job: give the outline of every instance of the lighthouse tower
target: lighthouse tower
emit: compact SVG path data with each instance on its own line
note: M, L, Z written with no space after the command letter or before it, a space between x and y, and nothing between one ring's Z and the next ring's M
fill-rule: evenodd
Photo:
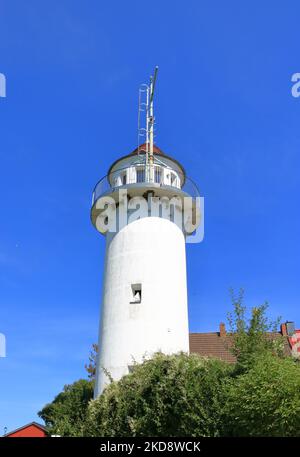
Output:
M139 127L139 133L145 133L146 141L132 152L116 160L109 169L106 177L99 181L94 190L91 218L96 229L106 237L105 265L102 292L102 306L99 333L99 349L95 387L95 397L99 396L111 379L116 380L129 373L135 363L139 363L159 351L168 354L189 351L185 237L196 228L189 228L188 216L183 215L185 207L194 210L192 197L199 195L196 186L187 178L183 167L180 163L153 144L153 98L156 76L156 71L149 85L143 85L140 90L140 111L145 111L145 128ZM180 226L179 220L186 222ZM145 101L141 98L145 95Z

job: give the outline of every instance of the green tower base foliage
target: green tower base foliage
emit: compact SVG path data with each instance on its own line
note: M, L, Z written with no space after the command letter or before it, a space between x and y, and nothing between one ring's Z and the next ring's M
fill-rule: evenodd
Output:
M146 360L141 364L135 364L131 373L123 377L117 382L112 382L96 400L92 400L97 346L94 346L87 369L90 380L80 380L69 386L39 413L44 420L50 433L65 436L132 437L130 436L156 437L244 436L300 436L300 363L284 353L284 346L287 342L276 331L279 323L269 321L266 315L267 307L266 303L251 310L249 317L243 304L243 290L236 297L232 292L233 310L229 315L230 331L226 338L228 347L236 359L236 364L230 364L220 360L185 354L167 355L156 353L151 360Z

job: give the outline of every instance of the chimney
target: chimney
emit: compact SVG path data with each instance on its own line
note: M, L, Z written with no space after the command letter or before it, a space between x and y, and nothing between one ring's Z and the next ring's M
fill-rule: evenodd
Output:
M285 325L286 327L286 331L288 336L291 337L294 335L295 331L295 323L291 321L287 321Z
M226 331L225 324L221 322L219 328L220 337L225 337L226 335Z
M281 326L281 332L282 336L287 336L287 332L286 323L282 323Z

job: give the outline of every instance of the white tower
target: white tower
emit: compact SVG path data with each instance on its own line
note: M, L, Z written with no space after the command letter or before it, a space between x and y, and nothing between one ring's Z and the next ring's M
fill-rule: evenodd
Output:
M196 210L187 197L199 196L196 186L187 178L184 170L178 161L164 154L153 142L153 97L157 68L149 86L143 85L140 91L140 111L146 111L146 129L139 128L139 133L145 132L146 142L131 153L115 161L111 166L106 177L99 181L94 190L91 217L94 226L106 236L106 250L102 297L102 308L99 333L99 350L95 388L95 397L101 394L105 385L109 383L111 378L117 380L129 372L135 362L140 362L159 351L168 354L189 351L185 238L188 232L193 232L195 227L189 230L187 218L183 211L184 207ZM185 219L185 226L177 222ZM144 92L145 102L141 101ZM111 225L108 230L109 216ZM187 204L183 205L185 199Z

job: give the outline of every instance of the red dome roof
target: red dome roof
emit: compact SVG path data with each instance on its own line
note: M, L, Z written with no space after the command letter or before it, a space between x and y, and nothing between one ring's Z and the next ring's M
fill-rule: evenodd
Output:
M146 153L146 143L145 143L136 148L130 153L116 160L110 167L107 174L109 175L116 164L122 160L131 156L139 154L137 153L144 154ZM169 156L162 151L158 146L154 145L153 146L153 150L154 154L161 155L170 160L176 163L181 169L184 175L185 175L185 171L183 166L175 159Z
M146 152L147 145L144 143L137 148L133 150L130 154L130 155L134 155L139 153L137 152ZM153 153L158 154L164 155L164 153L159 147L154 144L153 147Z

